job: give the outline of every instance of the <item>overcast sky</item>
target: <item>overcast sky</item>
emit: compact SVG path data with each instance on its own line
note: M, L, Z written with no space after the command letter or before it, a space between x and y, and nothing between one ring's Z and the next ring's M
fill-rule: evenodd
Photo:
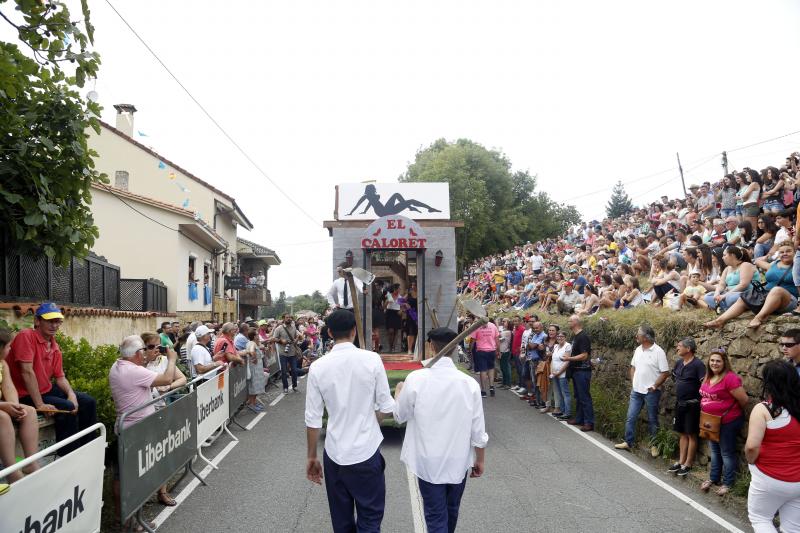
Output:
M721 178L719 153L800 129L800 31L800 3L795 0L745 1L600 2L596 1L347 1L235 2L110 0L205 107L276 182L314 218L314 223L289 203L228 143L102 0L90 1L102 65L96 90L105 109L103 118L113 124L115 102L137 105L136 128L150 136L143 142L236 198L256 228L246 237L276 250L284 264L270 270L270 290L295 295L330 286L331 245L320 221L333 218L334 184L366 180L395 182L417 150L438 138L468 138L506 153L515 167L538 175L540 188L559 201L574 203L587 218L602 216L612 185L619 179L628 182L675 166L675 152L680 152L688 183ZM800 134L729 154L731 168L780 164L789 152L800 149ZM677 170L636 181L626 188L636 204L681 192Z

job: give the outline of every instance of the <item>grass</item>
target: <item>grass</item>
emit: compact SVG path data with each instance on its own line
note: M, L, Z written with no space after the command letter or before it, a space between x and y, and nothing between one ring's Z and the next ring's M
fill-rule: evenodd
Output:
M747 497L751 480L751 475L749 469L745 468L740 468L740 469L731 491L733 495L745 498Z
M651 444L657 448L661 457L668 459L674 458L679 450L679 435L671 429L663 426L658 429L657 434L651 440Z

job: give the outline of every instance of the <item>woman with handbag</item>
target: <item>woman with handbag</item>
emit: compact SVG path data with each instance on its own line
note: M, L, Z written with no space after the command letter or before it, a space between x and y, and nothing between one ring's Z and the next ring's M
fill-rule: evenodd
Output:
M715 492L721 496L727 494L734 483L738 467L738 459L735 442L744 422L744 409L748 401L747 394L743 387L741 378L732 369L724 347L712 351L707 362L705 378L700 388L701 401L700 426L700 437L709 440L711 458L709 479L705 480L700 487L705 493L714 485L722 484Z
M776 532L772 519L777 511L780 517L781 532L800 532L800 431L800 379L793 365L783 360L772 360L763 366L763 402L756 405L751 412L745 452L752 478L748 493L748 514L755 533Z
M778 245L779 259L773 262L769 262L762 258L755 261L756 266L765 271L766 285L754 282L742 293L739 299L726 311L714 320L703 324L709 328L720 328L728 321L749 310L756 314L748 325L749 328L758 328L768 316L774 313L789 313L797 307L798 290L793 281L792 272L795 250L794 244L790 241L784 241Z

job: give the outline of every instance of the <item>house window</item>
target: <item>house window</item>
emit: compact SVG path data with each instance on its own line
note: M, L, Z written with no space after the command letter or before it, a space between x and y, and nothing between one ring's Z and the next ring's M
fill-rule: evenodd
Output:
M129 177L129 173L126 171L115 171L115 187L124 190L128 190Z
M196 278L195 271L196 263L196 258L191 256L190 255L188 262L188 282L195 282Z

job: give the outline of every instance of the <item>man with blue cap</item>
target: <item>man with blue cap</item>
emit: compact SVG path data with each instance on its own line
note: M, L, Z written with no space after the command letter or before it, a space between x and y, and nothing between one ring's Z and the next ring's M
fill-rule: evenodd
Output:
M52 302L44 302L36 310L34 320L34 328L21 331L15 336L7 359L13 383L19 394L20 402L32 406L47 416L55 416L56 441L62 441L97 422L95 399L84 393L74 391L64 373L62 363L62 353L55 339L55 335L63 322L64 316L58 306ZM92 439L91 434L60 449L58 453L63 456ZM69 413L57 413L53 411L66 411Z
M489 439L485 429L481 392L476 381L456 368L452 358L455 348L427 368L411 372L405 381L397 384L394 417L398 423L407 423L400 459L417 478L422 498L428 533L452 533L456 527L461 499L465 488L467 475L476 478L482 475L484 468L484 451ZM440 327L429 331L428 340L437 354L458 335L448 328Z

